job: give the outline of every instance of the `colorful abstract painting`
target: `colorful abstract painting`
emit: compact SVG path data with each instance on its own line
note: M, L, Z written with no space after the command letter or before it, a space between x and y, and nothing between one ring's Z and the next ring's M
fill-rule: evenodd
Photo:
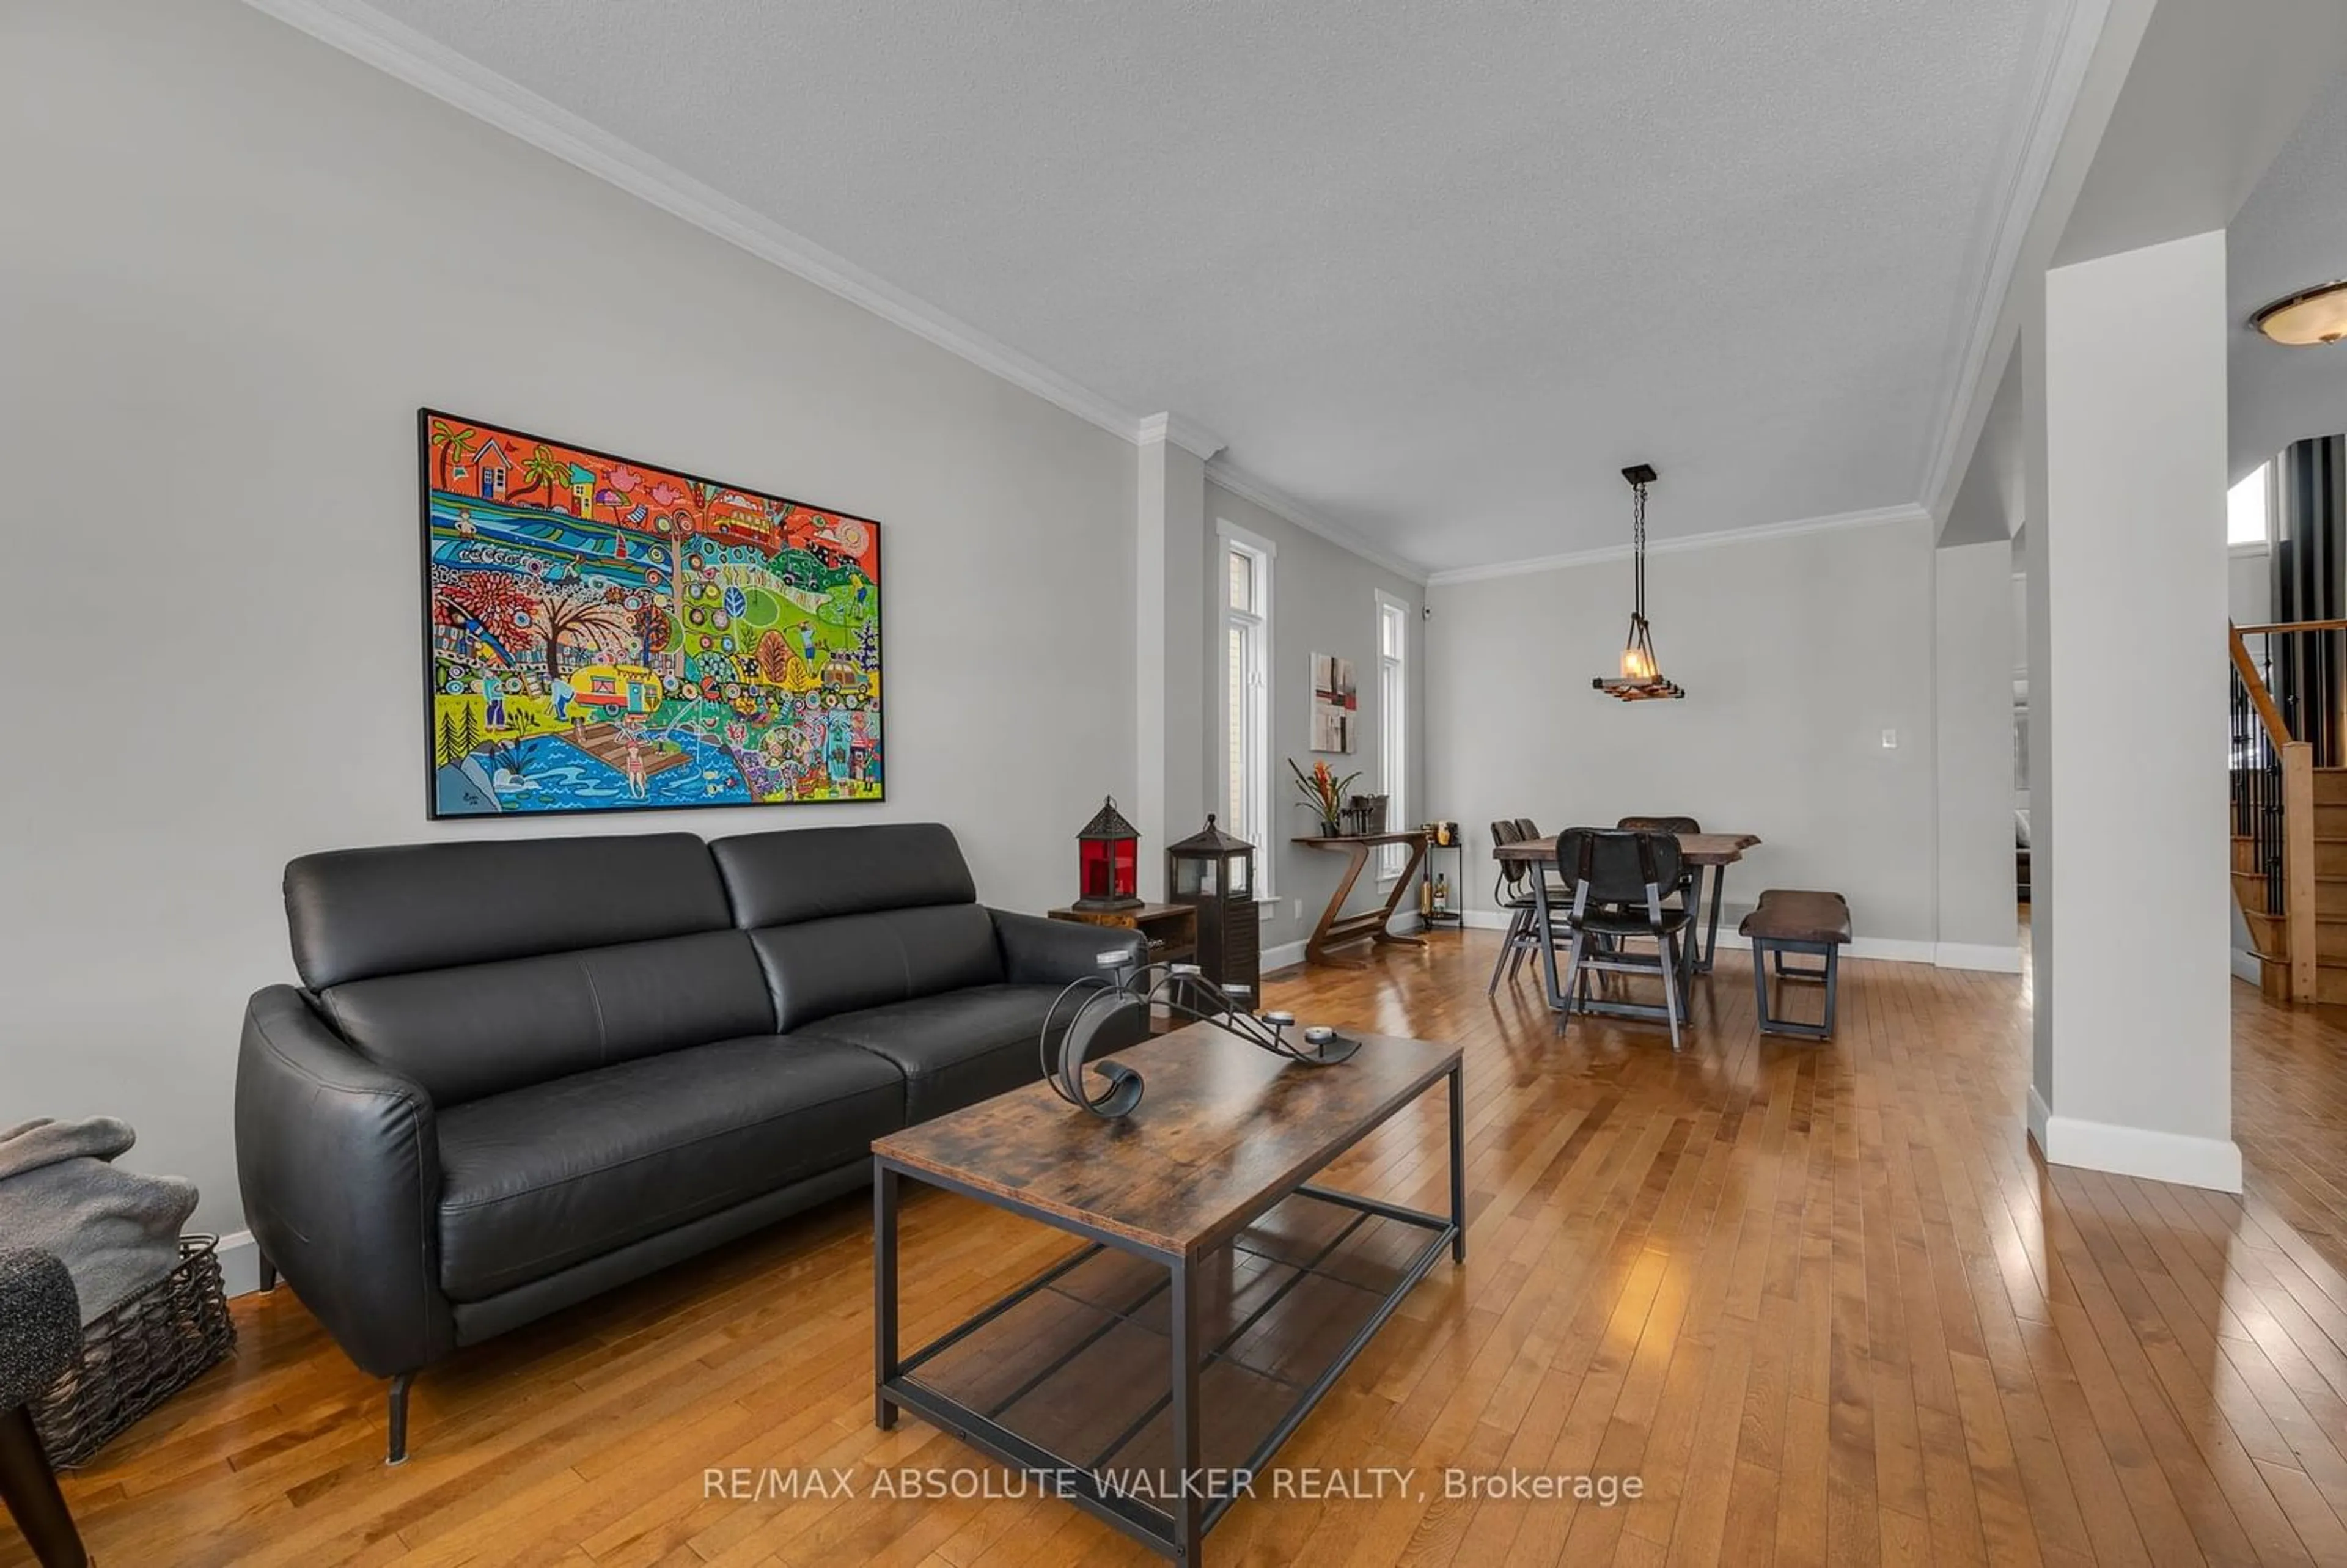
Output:
M879 526L870 520L428 409L419 411L427 634L429 814L447 817L882 799Z
M1311 711L1311 750L1317 753L1348 753L1355 752L1358 701L1352 661L1337 656L1313 654L1313 691Z

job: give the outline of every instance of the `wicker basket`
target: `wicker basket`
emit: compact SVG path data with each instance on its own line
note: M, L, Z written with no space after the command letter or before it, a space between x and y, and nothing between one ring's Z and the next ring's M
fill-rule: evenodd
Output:
M213 1235L180 1237L180 1261L167 1276L147 1286L86 1325L80 1357L33 1405L33 1420L54 1465L76 1466L232 1351L235 1342Z

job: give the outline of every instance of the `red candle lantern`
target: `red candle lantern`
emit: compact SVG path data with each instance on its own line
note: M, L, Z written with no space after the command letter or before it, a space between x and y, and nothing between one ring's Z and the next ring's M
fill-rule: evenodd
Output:
M1143 902L1136 893L1138 831L1119 813L1112 797L1106 797L1102 808L1079 835L1081 892L1072 907L1085 912L1137 908Z

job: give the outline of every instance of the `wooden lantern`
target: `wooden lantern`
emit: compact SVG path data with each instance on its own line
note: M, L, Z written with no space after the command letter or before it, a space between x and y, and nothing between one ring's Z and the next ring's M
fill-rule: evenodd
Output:
M1189 905L1196 910L1197 930L1194 959L1211 985L1244 987L1249 1004L1260 999L1260 916L1255 900L1255 845L1221 830L1211 814L1202 832L1169 846L1166 852L1168 897L1174 903Z

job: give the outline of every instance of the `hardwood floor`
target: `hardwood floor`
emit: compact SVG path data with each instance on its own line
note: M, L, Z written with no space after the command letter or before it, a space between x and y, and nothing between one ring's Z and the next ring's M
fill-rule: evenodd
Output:
M1860 961L1845 963L1840 1038L1824 1047L1758 1037L1744 957L1729 952L1698 994L1687 1051L1674 1060L1658 1028L1580 1022L1560 1039L1527 979L1487 1001L1482 986L1497 938L1479 932L1274 984L1271 999L1305 1017L1461 1042L1466 1052L1471 1252L1462 1270L1439 1265L1282 1453L1283 1466L1414 1469L1416 1495L1244 1502L1206 1542L1214 1562L1276 1563L2347 1563L2347 1030L2335 1017L2276 1010L2237 984L2237 1130L2252 1174L2244 1199L2036 1164L2021 1132L2029 1014L2020 979ZM1153 1559L1057 1500L876 1500L877 1471L975 1463L971 1451L911 1417L887 1435L872 1428L866 1207L853 1200L463 1356L417 1383L410 1463L382 1466L381 1386L351 1369L287 1291L239 1301L240 1354L67 1482L69 1498L102 1563L157 1564L1093 1563ZM917 1344L1061 1255L1064 1239L964 1200L918 1192L904 1214L906 1342ZM1346 1156L1347 1185L1431 1208L1444 1204L1446 1123L1435 1095ZM1635 1502L1446 1497L1444 1470L1639 1476ZM736 1501L703 1494L709 1470L842 1469L865 1495ZM0 1564L27 1560L0 1529Z

